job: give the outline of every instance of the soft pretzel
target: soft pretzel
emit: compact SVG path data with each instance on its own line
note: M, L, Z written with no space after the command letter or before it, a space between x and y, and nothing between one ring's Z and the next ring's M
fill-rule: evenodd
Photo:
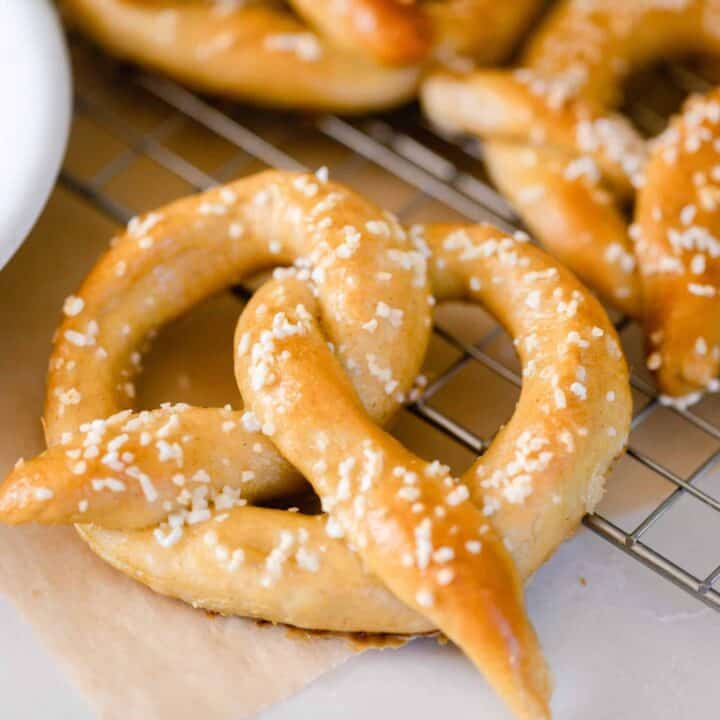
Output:
M422 94L426 110L438 124L477 133L486 140L485 155L492 178L517 207L529 228L555 253L614 306L636 318L646 316L648 326L658 325L658 315L672 315L670 305L683 297L678 293L654 295L652 303L642 301L649 282L642 279L638 265L646 256L635 251L634 242L642 223L631 227L625 219L622 206L633 197L632 186L651 196L660 191L651 187L658 173L643 175L648 148L629 123L611 112L621 99L622 80L635 68L677 52L720 52L720 2L716 0L690 0L680 3L651 0L627 3L616 0L565 0L554 9L526 50L522 69L505 72L478 72L464 78L445 73L429 78ZM681 382L669 379L683 360L677 357L668 364L676 369L658 376L661 391L675 397L691 394L684 401L697 398L697 390L716 387L706 368ZM647 360L656 371L659 356L653 352ZM681 170L675 177L678 187L686 182ZM703 164L711 158L703 151L697 162Z
M329 630L417 633L440 627L468 653L521 718L548 717L546 671L533 631L524 615L520 578L527 578L598 502L609 465L625 444L631 414L627 372L614 330L601 307L570 274L537 249L488 226L417 226L406 232L394 219L344 188L312 176L271 171L182 201L133 222L67 303L52 355L45 417L49 451L17 466L0 489L0 519L9 522L87 522L79 532L104 559L158 591L216 611ZM421 461L373 424L388 419L411 386L429 336L429 299L425 258L429 256L431 288L439 300L462 298L483 303L514 335L526 378L516 412L486 452L458 481L441 464ZM237 378L248 407L245 413L174 406L141 413L124 410L139 348L147 334L203 297L260 268L295 262L257 293L240 318L235 344ZM299 480L272 445L310 480L329 514L317 517L244 506L248 500L279 498L297 490Z
M238 2L231 0L61 0L67 17L114 54L158 69L202 90L273 106L344 111L364 111L400 104L415 94L422 66L434 57L450 63L492 62L506 54L540 4L539 0L522 0L498 7L492 0L448 0L418 3L393 0L290 0L291 9L273 0Z
M659 385L671 396L686 398L686 402L693 401L704 388L716 389L720 357L720 89L706 95L689 98L683 111L654 142L645 171L646 182L638 194L635 218L636 247L646 306L645 323L649 346L648 364L656 373Z

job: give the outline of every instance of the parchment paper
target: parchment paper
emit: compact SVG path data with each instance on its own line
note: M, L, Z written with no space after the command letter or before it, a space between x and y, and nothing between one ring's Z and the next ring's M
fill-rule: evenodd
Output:
M243 718L290 694L354 653L343 639L333 638L302 639L288 635L285 628L257 625L249 620L217 618L156 595L105 565L88 550L71 528L0 527L0 591L30 620L42 642L53 652L102 718L127 720ZM9 265L0 272L0 478L20 456L30 457L44 448L40 420L50 342L64 297L75 289L116 229L74 194L58 189L34 232ZM215 403L238 402L230 368L231 352L221 350L229 340L240 305L227 294L213 300L163 335L149 358L139 397L140 405L152 406L165 399Z

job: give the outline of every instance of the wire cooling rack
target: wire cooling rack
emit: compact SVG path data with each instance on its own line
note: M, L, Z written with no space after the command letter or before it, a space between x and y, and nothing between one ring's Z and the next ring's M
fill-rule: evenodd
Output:
M268 112L204 99L173 82L111 62L84 42L72 39L76 81L75 124L61 184L118 224L177 196L268 167L298 169L328 166L332 177L357 187L406 221L466 219L491 222L506 230L518 229L521 223L510 205L494 190L482 172L482 147L472 139L444 137L425 124L415 107L387 115L349 121L335 116L309 117ZM588 528L712 608L720 610L720 401L711 397L689 410L663 407L642 364L641 332L622 317L615 321L631 363L635 410L627 454L610 477L608 499L584 521ZM484 451L497 428L511 414L521 382L514 353L501 328L485 319L481 338L458 330L449 322L436 321L434 342L443 346L445 359L418 401L406 408L407 417L428 425L469 456ZM645 102L626 108L637 124L652 135L662 128L669 109ZM703 81L686 69L667 67L661 81L678 96L703 88ZM144 172L152 191L140 203L129 189L137 172ZM451 401L460 398L460 415Z

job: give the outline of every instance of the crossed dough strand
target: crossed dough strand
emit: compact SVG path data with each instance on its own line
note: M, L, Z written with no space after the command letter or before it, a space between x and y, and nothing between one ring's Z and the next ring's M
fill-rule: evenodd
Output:
M7 521L96 522L79 530L101 557L155 589L207 608L315 628L416 633L438 625L471 656L520 717L548 717L546 670L523 607L519 577L527 577L598 502L609 465L625 444L631 412L627 371L613 328L599 305L570 274L538 250L491 227L419 226L407 232L375 207L321 177L270 172L179 202L134 222L68 302L51 361L46 419L49 451L17 467L0 490L0 518ZM386 421L406 393L421 361L430 328L425 259L430 256L432 290L439 299L463 298L481 302L514 334L524 369L523 391L512 419L460 483L440 464L421 461L376 427L366 414ZM147 334L207 295L261 267L296 262L256 294L241 317L236 342L237 377L250 408L244 413L173 406L143 413L124 412L137 349ZM296 478L258 430L271 438L317 489L331 515L311 518L282 511L242 507L246 501L243 451L264 456L271 474L250 491L284 496ZM163 516L168 520L160 527L128 533ZM220 482L206 470L212 455L216 456ZM56 503L71 510L67 515L46 510ZM345 544L350 542L373 576Z

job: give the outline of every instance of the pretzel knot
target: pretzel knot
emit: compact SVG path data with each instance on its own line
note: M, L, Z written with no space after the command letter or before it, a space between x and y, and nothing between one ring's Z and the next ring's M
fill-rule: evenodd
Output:
M292 0L288 3L255 0L61 0L68 19L116 55L159 69L199 89L267 105L341 111L363 111L404 103L415 94L423 67L433 59L456 66L493 62L505 56L542 3L538 0L516 0L512 3L497 3L493 0L445 0L419 3L391 0Z
M479 72L463 78L440 74L429 79L423 90L425 109L438 124L475 133L485 140L486 162L496 184L509 197L535 235L609 303L646 323L649 364L667 401L683 405L698 399L704 389L716 390L720 356L718 250L717 180L718 93L689 104L684 114L663 137L648 145L625 119L611 111L621 101L623 80L635 69L680 53L720 53L720 1L707 0L673 3L657 0L627 3L616 0L566 0L558 4L528 45L520 69L504 72ZM623 210L637 192L635 224L627 224Z
M597 504L609 466L624 446L629 426L630 402L627 370L614 330L598 302L564 269L538 249L488 226L426 225L403 229L392 216L325 177L272 171L183 200L132 222L67 303L51 357L45 422L49 449L37 458L19 463L0 488L0 519L6 522L79 523L80 534L103 559L155 590L211 610L319 629L414 634L439 628L464 649L521 718L548 718L548 673L524 609L521 584ZM419 459L380 428L407 397L427 346L433 297L483 303L512 334L523 366L524 384L516 411L486 451L459 480L438 462ZM234 342L236 376L246 407L244 412L173 405L142 412L127 410L142 343L155 329L210 294L263 268L284 265L254 296L240 317ZM320 497L325 514L313 516L247 505L286 497L303 488L303 475Z

